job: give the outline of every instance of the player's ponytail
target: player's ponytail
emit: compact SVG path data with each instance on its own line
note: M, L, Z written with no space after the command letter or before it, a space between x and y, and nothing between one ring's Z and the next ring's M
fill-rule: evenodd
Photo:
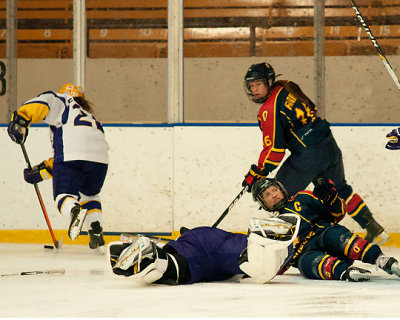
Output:
M284 80L280 80L275 82L275 85L277 85L281 86L291 94L302 103L312 110L316 109L314 104L303 92L299 86L295 83L291 81Z
M93 110L92 105L89 101L82 97L74 97L75 102L77 102L84 110L89 112L89 113L93 114Z

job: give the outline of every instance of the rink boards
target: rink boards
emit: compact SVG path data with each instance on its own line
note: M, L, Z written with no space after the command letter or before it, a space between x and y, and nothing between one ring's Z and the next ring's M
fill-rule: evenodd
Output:
M134 232L175 237L181 225L190 228L202 225L212 225L240 191L243 177L252 163L256 163L262 147L261 133L255 124L191 124L161 125L105 124L105 133L110 146L110 163L108 175L102 191L103 219L106 240L113 240L122 232ZM391 235L390 245L400 246L400 215L397 210L400 203L397 190L400 179L400 151L385 150L386 134L399 124L387 125L371 124L367 125L333 125L332 130L337 141L342 150L347 180L364 199L377 220L384 226ZM7 135L7 129L4 124L1 129L0 142L3 155L0 160L2 172L0 187L2 214L2 222L0 226L0 242L52 242L33 186L24 182L22 172L26 165L20 147L12 142ZM245 232L249 218L263 216L249 194L245 194L221 223L220 227L230 231ZM34 126L30 130L26 145L32 166L51 156L51 148L48 135L49 129L44 126ZM63 236L65 243L69 243L65 230L68 225L68 217L62 217L56 209L53 201L51 181L46 181L38 184L53 228L58 238ZM361 229L347 216L342 222L355 232L361 233ZM86 235L77 239L74 243L87 243Z

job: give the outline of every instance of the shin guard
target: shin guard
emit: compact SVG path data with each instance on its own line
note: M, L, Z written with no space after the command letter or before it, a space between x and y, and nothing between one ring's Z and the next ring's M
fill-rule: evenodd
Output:
M340 278L343 273L353 263L348 260L342 260L337 257L332 256L323 252L317 251L313 251L311 252L305 252L299 260L298 266L300 271L302 275L310 279L333 280L340 280Z
M344 255L349 258L353 260L359 260L366 263L374 264L377 258L382 252L379 246L369 243L355 234L351 234L353 235L345 242Z
M364 230L368 224L371 220L372 219L372 215L370 211L363 200L358 194L354 193L350 195L350 197L346 199L346 211L350 217L354 219Z

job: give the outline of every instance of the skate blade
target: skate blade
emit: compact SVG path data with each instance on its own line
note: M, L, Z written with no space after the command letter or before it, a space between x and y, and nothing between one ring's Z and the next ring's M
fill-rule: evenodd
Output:
M82 209L78 214L75 220L71 226L69 230L68 234L71 239L71 240L75 240L79 235L81 231L87 213L87 209Z
M375 239L374 238L373 244L381 245L385 243L389 240L389 236L386 231L381 232Z

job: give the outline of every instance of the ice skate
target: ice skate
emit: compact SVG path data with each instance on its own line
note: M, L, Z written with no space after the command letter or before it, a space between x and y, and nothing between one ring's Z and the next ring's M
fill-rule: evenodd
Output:
M389 240L389 236L382 226L381 226L374 220L373 220L367 225L366 229L367 233L365 239L367 242L379 245L383 244Z
M132 266L134 266L135 270L134 273L140 272L140 265L143 259L148 258L152 258L156 253L156 244L151 241L146 237L140 236L130 244L130 246L125 249L120 255L118 259L113 268L118 268L124 270L126 270Z
M103 230L101 226L99 221L96 221L91 223L91 228L93 229L88 230L88 233L90 238L89 247L97 254L104 255L105 252L104 247L105 243L103 235Z
M398 261L395 259L396 258L384 256L383 254L381 255L380 255L376 261L376 266L389 274L394 274L400 277L400 270L398 266Z
M71 240L75 240L79 235L83 225L87 213L87 209L82 209L82 207L78 204L76 204L71 210L71 222L69 227L68 234L71 239Z
M367 270L360 268L352 266L351 265L341 276L341 280L345 280L351 282L362 282L370 280L371 276L371 272Z

